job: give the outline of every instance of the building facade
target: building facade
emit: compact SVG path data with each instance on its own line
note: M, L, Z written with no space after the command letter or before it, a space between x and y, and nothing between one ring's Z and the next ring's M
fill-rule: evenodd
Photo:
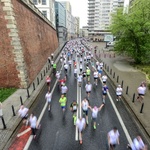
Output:
M55 0L31 0L35 6L39 9L48 20L50 20L54 27L55 27Z
M89 36L92 35L102 34L108 31L109 31L109 27L111 23L111 13L117 12L116 11L116 9L121 6L123 5L124 0L88 0L88 24L89 32Z
M65 42L67 39L67 35L66 20L66 10L63 5L59 2L56 1L55 4L55 13L56 17L55 15L56 19L55 17L56 22L56 26L57 34L59 41L59 43Z

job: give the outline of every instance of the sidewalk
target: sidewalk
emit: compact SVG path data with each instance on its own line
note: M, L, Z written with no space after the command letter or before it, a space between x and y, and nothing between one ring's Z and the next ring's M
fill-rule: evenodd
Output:
M142 81L146 81L146 75L139 70L136 69L130 65L131 59L128 59L130 58L124 56L120 56L116 55L113 51L108 51L106 50L102 51L102 47L105 46L98 43L88 43L91 45L94 47L94 46L98 46L97 59L100 61L104 62L104 69L107 75L112 81L114 83L115 89L119 83L121 86L123 83L123 96L127 104L133 112L143 127L149 136L150 138L150 104L149 100L150 96L150 90L147 89L146 94L144 100L144 106L141 114L141 111L140 113L142 104L141 103L136 101L137 93L137 89ZM135 92L135 97L133 101L133 98ZM118 84L117 81L117 77L118 79ZM127 91L127 87L128 87L128 91ZM127 95L126 92L128 93ZM149 140L150 142L150 139L148 139Z
M45 83L45 80L46 76L51 74L52 70L52 68L48 62L49 61L47 61L33 82L28 88L28 92L27 94L27 89L19 89L13 94L5 100L2 104L2 108L3 116L6 127L6 129L5 130L2 121L1 117L0 119L0 150L3 150L5 146L10 139L14 132L21 122L21 118L18 117L17 113L20 107L21 103L20 96L21 98L23 103L26 107L30 108L32 104L35 100L39 93L43 87ZM57 49L54 54L54 58L53 60L57 63L59 59L59 57L58 56L65 43L62 43ZM13 105L15 116L13 114L12 107Z

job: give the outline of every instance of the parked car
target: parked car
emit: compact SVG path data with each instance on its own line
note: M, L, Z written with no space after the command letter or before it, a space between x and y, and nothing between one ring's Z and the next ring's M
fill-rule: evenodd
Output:
M107 44L108 48L110 46L114 46L115 42L114 41L112 42L108 42Z

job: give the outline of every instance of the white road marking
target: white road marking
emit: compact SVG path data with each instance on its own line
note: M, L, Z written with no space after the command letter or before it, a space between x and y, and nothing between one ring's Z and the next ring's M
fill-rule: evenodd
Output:
M46 102L43 109L42 108L42 112L41 112L39 117L37 121L38 125L39 124L41 120L48 105L48 104L47 100ZM30 135L30 136L23 150L28 150L29 147L32 141L33 137L33 135ZM52 89L51 93L53 94L55 88L58 82L58 79L56 79L56 81ZM63 64L60 70L61 71L63 67Z
M22 132L18 134L17 133L17 137L19 137L25 134L31 130L30 126L29 128L28 128Z

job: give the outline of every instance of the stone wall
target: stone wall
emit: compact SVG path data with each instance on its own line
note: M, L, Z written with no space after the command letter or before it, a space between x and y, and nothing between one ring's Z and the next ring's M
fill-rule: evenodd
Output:
M0 87L15 87L26 88L31 83L42 68L47 60L48 56L56 50L58 46L57 34L55 28L51 24L40 12L29 0L1 0L2 7L0 5L0 13L3 18L3 22L1 26L5 29L0 28L0 32L6 32L3 38L6 41L2 43L4 48L0 48L0 52L3 51L9 55L5 54L2 60L0 58L0 62L3 60L2 64L5 64L1 67L0 76ZM0 37L0 41L2 41L2 37ZM5 73L8 76L4 76ZM9 58L11 58L9 62ZM5 69L6 67L7 65L7 69ZM7 80L7 85L6 83Z

